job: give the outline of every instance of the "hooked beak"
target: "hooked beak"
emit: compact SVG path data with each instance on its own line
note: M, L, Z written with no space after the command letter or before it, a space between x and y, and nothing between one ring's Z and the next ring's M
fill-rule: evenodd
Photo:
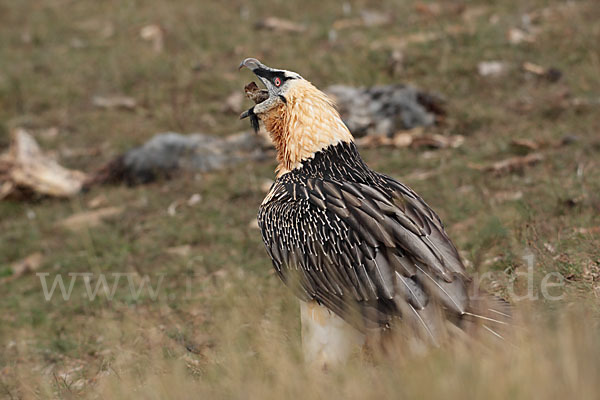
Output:
M268 90L272 89L269 80L263 76L266 71L272 71L273 69L268 67L260 62L260 61L254 58L246 58L239 64L238 71L244 67L245 67L251 70L259 79Z
M246 58L238 65L238 71L245 67L249 69L253 72L256 73L257 70L262 69L270 69L258 60L254 58ZM240 116L240 119L244 119L249 117L253 117L252 120L256 118L253 110L254 106L248 110L244 111ZM257 77L266 85L266 83L262 76L257 75ZM254 120L253 123L254 126Z
M255 58L245 58L240 64L238 68L238 69L242 69L244 66L254 72L256 70L260 68L268 69L267 68L269 67L267 67Z
M247 58L242 61L238 67L238 71L245 67L249 69L254 72L256 70L262 66L264 66L261 62L254 58ZM250 109L245 111L240 115L240 119L244 119L253 115L253 108Z
M245 67L251 70L256 75L266 88L267 89L262 91L267 93L268 98L271 98L275 95L274 88L269 80L264 76L270 72L275 71L263 64L258 60L254 58L246 58L239 65L238 69ZM259 126L259 118L255 111L255 105L253 107L245 111L240 115L240 119L249 118L252 126L256 133L258 132ZM267 100L265 99L259 101L253 98L257 105Z

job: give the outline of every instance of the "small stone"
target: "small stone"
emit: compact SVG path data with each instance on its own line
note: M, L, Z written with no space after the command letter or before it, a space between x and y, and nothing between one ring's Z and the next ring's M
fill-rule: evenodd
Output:
M483 61L478 64L478 72L480 76L487 77L495 77L503 75L507 71L507 67L506 63L499 61Z
M188 206L194 206L199 203L202 199L202 197L200 194L196 193L189 198L187 202Z

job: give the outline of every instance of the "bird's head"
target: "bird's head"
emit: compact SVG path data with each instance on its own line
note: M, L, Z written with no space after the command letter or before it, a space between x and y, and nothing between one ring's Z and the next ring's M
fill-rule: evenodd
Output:
M253 126L258 129L258 119L263 122L277 150L279 163L278 170L280 174L287 172L302 165L302 161L312 158L316 153L340 142L350 142L354 139L342 121L331 99L309 82L294 72L268 67L254 58L247 58L240 64L240 68L245 67L249 68L265 86L266 94L260 102L242 114L241 118L249 117L253 122Z

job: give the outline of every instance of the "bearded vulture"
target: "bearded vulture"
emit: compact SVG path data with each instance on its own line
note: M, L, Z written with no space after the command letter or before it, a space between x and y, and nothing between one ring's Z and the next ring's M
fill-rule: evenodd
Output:
M255 130L263 123L277 151L277 178L259 209L258 221L264 243L278 276L300 298L303 351L307 362L325 366L342 362L363 345L370 332L393 330L400 325L410 327L412 334L436 346L446 336L448 323L463 328L467 321L479 320L481 325L492 334L499 336L494 325L505 324L509 314L500 301L481 307L480 297L469 292L471 281L455 247L447 235L439 217L412 189L392 178L369 168L358 153L353 137L341 118L330 98L297 73L268 67L256 59L247 57L239 66L249 68L265 86L254 106L242 114L241 118L249 117Z

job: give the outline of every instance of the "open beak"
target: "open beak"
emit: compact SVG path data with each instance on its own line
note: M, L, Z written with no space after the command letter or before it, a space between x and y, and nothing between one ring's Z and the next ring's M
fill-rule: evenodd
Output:
M254 58L246 58L239 65L238 69L245 67L251 70L265 86L266 90L252 91L260 95L260 97L255 94L254 96L250 95L249 96L257 105L265 101L269 98L273 96L273 92L274 88L269 80L263 75L266 73L273 70ZM255 112L255 105L253 107L245 111L240 115L240 119L250 118L251 124L255 131L258 132L259 126L259 119ZM244 89L248 90L248 86Z
M275 89L271 86L271 82L263 76L262 76L264 72L269 71L273 71L273 69L263 64L258 60L254 58L246 58L239 65L238 69L245 67L251 70L258 78L269 92L273 89Z

